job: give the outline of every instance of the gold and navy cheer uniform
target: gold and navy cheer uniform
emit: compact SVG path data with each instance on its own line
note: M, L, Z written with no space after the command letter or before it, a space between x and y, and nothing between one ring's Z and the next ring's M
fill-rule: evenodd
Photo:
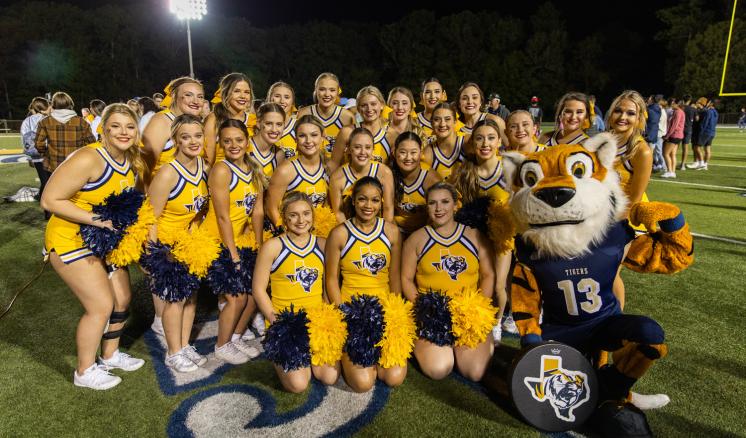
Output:
M620 185L625 193L629 198L630 181L634 172L634 169L630 159L626 157L627 152L630 147L631 140L625 143L625 144L618 146L614 167L620 178ZM635 231L641 233L646 232L646 228L642 225L633 226L630 224ZM640 202L649 202L649 199L645 191L643 193ZM635 144L644 140L640 135L633 140Z
M216 163L220 161L224 160L225 156L224 149L222 145L219 140L219 135L216 135L215 152L215 158L214 162ZM254 125L251 121L250 113L246 111L243 122L247 129L249 135L252 136L253 134L253 129Z
M105 167L101 176L94 181L85 184L70 200L78 207L88 212L92 211L93 206L100 204L112 193L120 193L124 190L135 186L135 176L130 163L127 159L122 163L117 162L99 142L86 146L95 150L105 162ZM80 224L72 222L52 214L45 231L45 254L55 251L66 265L93 254L85 245L80 235Z
M337 105L331 115L327 118L325 118L319 113L317 105L312 105L310 110L312 115L320 120L324 128L323 134L326 140L326 144L324 146L324 152L327 159L331 159L335 141L337 136L343 125L341 118L341 115L343 111L343 107Z
M152 173L155 175L161 166L170 162L174 157L176 150L173 140L169 138L163 147ZM166 109L167 110L160 111L159 114L164 114L168 118L170 123L174 121L176 117L170 110ZM169 133L170 131L170 125L169 127Z
M314 174L307 171L299 160L293 160L289 162L295 170L296 175L287 188L287 192L294 191L298 191L306 194L310 197L314 207L326 204L328 191L328 177L322 162Z
M365 294L379 297L390 292L389 275L389 268L391 261L391 244L384 230L385 220L377 218L376 223L371 232L367 234L358 229L353 223L352 219L347 220L344 224L348 232L347 240L341 252L340 267L340 273L342 278L341 297L343 302L349 301L352 296Z
M321 305L323 301L322 297L324 281L324 255L318 244L317 237L312 234L305 247L297 247L287 236L283 235L279 237L282 244L282 248L279 254L272 264L270 272L271 298L274 311L278 313L293 304L296 310L300 308L310 308Z
M460 127L459 132L464 135L467 136L471 135L473 131L473 128L469 128L464 124L462 122ZM487 113L481 112L475 124L486 119L487 117Z
M288 121L283 130L280 140L276 143L283 151L286 159L296 156L297 142L297 138L295 128L297 120L294 114L293 116L289 117Z
M397 204L395 214L395 221L401 230L406 234L410 234L425 225L427 221L426 200L426 194L424 185L428 172L426 169L420 169L416 180L410 185L403 184L403 191L401 201Z
M450 236L444 237L429 225L425 227L428 238L418 259L415 278L419 292L424 293L435 291L451 294L465 290L477 290L479 286L479 259L477 246L465 236L466 225L459 224Z
M227 161L222 161L227 165L231 172L231 179L229 185L229 214L233 230L234 239L244 232L245 228L248 224L259 193L262 188L257 186L254 182L252 170L245 172L237 166ZM203 224L211 235L219 239L221 238L218 223L217 216L212 199L210 197L209 204L209 209Z
M433 159L431 167L434 170L445 180L449 177L455 164L464 160L464 155L463 146L465 137L459 133L456 138L454 148L450 156L446 157L440 150L436 141L431 144Z
M431 120L429 120L425 117L424 112L418 112L417 115L417 122L422 129L424 133L426 138L433 136L433 129L432 125Z
M500 203L506 203L510 195L509 195L506 178L504 177L503 166L501 157L498 157L499 161L492 174L492 175L485 179L480 176L478 178L478 182L481 194L487 196Z
M388 130L388 126L383 126L383 125L373 137L373 146L372 160L381 163L387 163L391 154L391 147L388 142L386 135Z
M377 178L377 175L379 167L379 163L375 162L371 162L367 175L356 176L350 167L349 163L343 164L342 169L345 179L345 183L343 188L342 195L343 203L346 198L352 194L352 188L356 181L364 176L368 176L370 177Z
M559 144L583 144L586 140L590 138L585 132L581 131L582 132L570 140L566 142L560 143L558 137L560 132L561 131L557 130L552 132L546 142L546 147L550 147L555 146Z
M257 161L262 167L263 172L267 178L271 178L272 175L278 164L276 155L277 149L277 145L271 145L270 149L267 155L262 155L253 137L252 139L251 137L248 151L249 155Z
M178 180L170 192L166 203L161 214L157 220L157 230L159 239L165 243L171 243L169 237L183 230L188 229L191 222L208 200L207 177L202 157L197 157L197 169L195 173L191 173L177 160L172 160L168 165L172 166L178 175Z

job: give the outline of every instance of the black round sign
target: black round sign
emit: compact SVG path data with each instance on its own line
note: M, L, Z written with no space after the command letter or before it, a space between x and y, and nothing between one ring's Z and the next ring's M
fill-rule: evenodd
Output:
M546 342L533 347L525 351L516 358L508 378L512 400L518 411L525 421L538 429L549 432L567 431L581 426L594 411L597 403L598 391L595 370L584 356L572 347L557 342Z

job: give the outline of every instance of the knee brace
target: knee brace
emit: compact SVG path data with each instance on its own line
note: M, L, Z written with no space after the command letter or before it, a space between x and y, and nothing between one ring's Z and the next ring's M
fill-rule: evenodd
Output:
M113 324L116 324L125 322L129 316L129 310L125 310L120 312L114 311L111 314L105 332L102 337L102 339L107 340L115 339L120 337L123 331L123 328L117 329L119 330L109 331L109 327Z

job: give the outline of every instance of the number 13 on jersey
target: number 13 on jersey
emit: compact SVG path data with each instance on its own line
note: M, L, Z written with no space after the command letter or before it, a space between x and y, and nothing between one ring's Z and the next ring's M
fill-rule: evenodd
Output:
M580 302L580 308L587 313L596 313L602 306L602 301L599 295L600 289L600 284L591 278L583 278L577 284L577 291L584 294L586 301ZM576 291L575 286L572 280L564 280L557 283L558 288L564 293L565 301L567 308L568 315L578 316L579 312L576 297Z

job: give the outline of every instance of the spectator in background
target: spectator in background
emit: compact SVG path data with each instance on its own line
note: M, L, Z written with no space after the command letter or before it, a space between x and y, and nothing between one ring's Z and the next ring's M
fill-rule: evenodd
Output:
M708 170L708 166L711 156L711 146L715 136L717 123L719 114L714 107L714 102L710 101L703 97L697 100L701 105L704 101L703 110L699 113L700 121L700 127L698 139L693 147L696 161L691 165L687 165L687 168L698 170Z
M540 99L536 96L532 96L530 101L530 105L527 110L533 118L536 126L536 133L537 139L541 134L541 125L543 117L543 111L539 105Z
M659 102L663 100L663 95L657 95L648 97L648 104L647 108L648 116L645 133L646 133L645 139L653 150L653 170L660 169L664 166L661 148L662 148L661 137L659 130L661 119L662 109Z
M600 108L596 105L596 99L594 95L589 95L589 102L593 109L593 116L590 122L590 127L585 131L590 137L600 132L605 132L605 125L602 112Z
M40 155L35 146L35 140L39 122L51 112L51 106L49 101L43 97L34 97L29 105L27 117L21 124L20 131L24 152L30 159L30 164L35 168L40 181L40 187L39 194L43 189L43 185L46 181L43 165L43 157ZM40 196L41 195L37 195L37 200Z
M139 123L139 129L141 133L143 132L148 123L151 119L160 109L152 99L148 97L142 97L138 99L139 113L141 115Z
M682 142L682 149L680 168L678 169L682 171L686 169L685 164L688 153L688 148L692 140L693 126L697 111L695 106L692 104L690 95L684 95L682 100L681 107L685 115L684 136Z
M682 143L684 135L685 119L685 112L680 108L680 105L673 96L670 100L670 107L672 111L671 116L668 121L667 131L664 137L664 141L663 153L667 171L660 177L665 178L676 178L676 154L678 146Z
M741 108L740 113L740 115L737 123L739 128L740 132L743 132L746 127L746 108Z
M86 107L81 109L81 114L84 119L90 124L93 121L94 117L91 113L89 109L89 108Z
M101 115L107 104L101 100L95 99L89 103L90 110L94 118L90 123L93 136L97 139L99 138L99 134L98 129L101 122Z
M134 99L129 99L127 102L127 106L131 108L133 111L138 117L138 118L142 116L142 113L140 113L140 106L139 106L137 98L132 98Z
M488 106L486 111L491 114L499 116L501 119L505 120L510 113L509 109L503 105L501 105L501 99L500 95L496 93L489 94L488 102Z
M36 136L34 141L36 149L43 158L43 174L41 180L40 197L51 173L72 153L83 146L96 142L96 138L92 134L91 127L84 119L75 113L73 99L65 92L56 92L52 97L51 106L52 110L50 116L44 118L38 123ZM49 214L45 213L48 219Z
M654 154L654 158L658 158L661 160L656 164L655 162L653 169L656 172L665 172L668 170L665 166L665 161L663 158L663 138L667 132L669 115L668 109L668 101L661 97L661 99L657 102L661 109L661 111L658 128L658 141L656 144L656 149Z
M152 95L152 99L155 104L158 108L161 108L162 100L163 102L164 97L162 93L155 93Z

